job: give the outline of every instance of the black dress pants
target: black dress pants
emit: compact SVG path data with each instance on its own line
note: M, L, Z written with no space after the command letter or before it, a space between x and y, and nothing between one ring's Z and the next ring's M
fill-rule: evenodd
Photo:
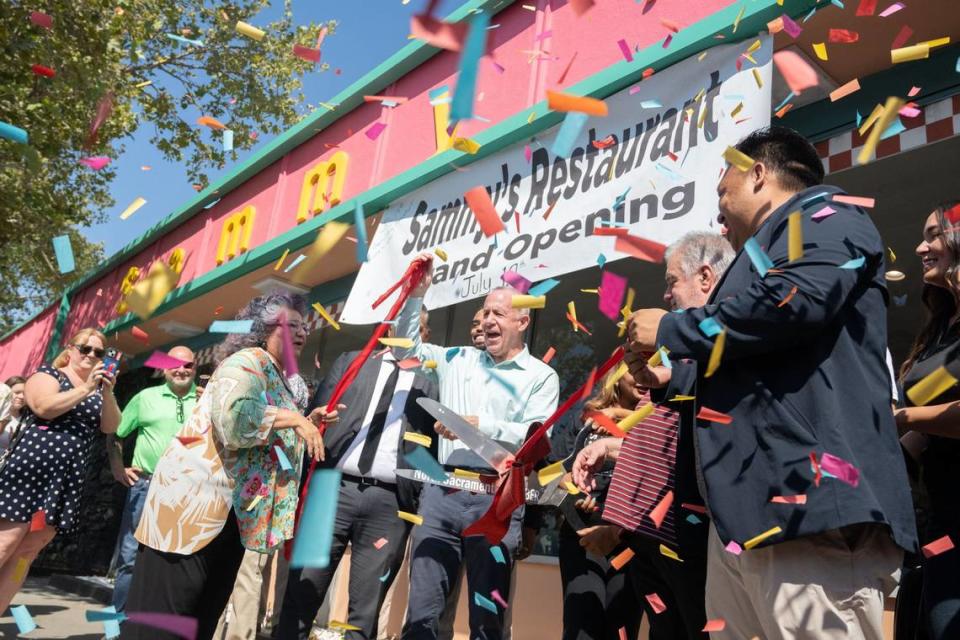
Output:
M157 612L192 617L198 620L197 640L211 640L219 619L229 599L245 551L240 539L237 523L232 510L224 527L207 546L189 556L158 551L141 544L138 551L126 607L126 612ZM178 640L180 636L128 620L122 624L121 640Z

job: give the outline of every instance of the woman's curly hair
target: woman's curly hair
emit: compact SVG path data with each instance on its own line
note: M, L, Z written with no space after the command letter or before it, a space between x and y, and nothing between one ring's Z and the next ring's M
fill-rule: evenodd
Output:
M215 360L218 364L234 353L246 348L265 346L267 337L271 333L281 311L286 308L293 309L305 316L307 312L307 301L302 295L279 290L274 290L267 294L254 298L237 313L235 320L252 320L251 332L242 334L229 334L225 340L217 348L215 354Z

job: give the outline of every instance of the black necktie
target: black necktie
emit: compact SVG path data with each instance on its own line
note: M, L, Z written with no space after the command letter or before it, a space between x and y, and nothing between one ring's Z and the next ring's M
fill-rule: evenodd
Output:
M400 369L392 363L385 363L391 365L391 371L381 394L362 449L358 463L358 469L361 475L365 476L370 472L386 421L387 416L393 397Z

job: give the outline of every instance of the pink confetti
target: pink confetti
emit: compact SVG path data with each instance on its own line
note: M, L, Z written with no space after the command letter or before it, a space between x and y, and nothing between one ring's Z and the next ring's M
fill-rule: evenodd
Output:
M503 599L498 590L494 589L491 593L492 599L496 601L501 606L505 609L509 607L509 604Z
M816 86L818 82L816 71L796 52L788 50L782 50L774 54L774 62L791 91L798 95L805 89Z
M602 275L600 287L598 307L602 313L615 322L619 319L625 292L627 288L627 279L623 277L605 270Z
M640 92L641 88L640 85L636 85L632 87L631 87L629 91L629 95L634 95L639 92Z
M702 630L704 632L719 632L725 629L725 619L712 619L708 620L705 626Z
M387 539L382 537L373 543L374 547L379 550L383 548L387 543L388 545L388 541Z
M148 359L144 362L144 366L156 369L174 369L179 367L186 362L159 351L154 351Z
M833 475L838 479L856 488L859 483L859 473L858 469L848 462L827 452L821 454L820 463L822 470Z
M909 118L913 118L918 116L921 114L921 110L914 106L906 105L900 110L899 114L904 117Z
M617 43L623 55L627 62L633 62L633 56L629 46L624 39L620 39Z
M540 41L549 37L552 36L552 30L548 30L543 32L535 37L535 42Z
M493 65L495 70L500 74L502 75L505 71L505 67L504 67L495 61L491 59L491 64Z
M832 197L832 200L836 202L867 208L873 208L875 205L875 198L861 197L837 194Z
M950 550L954 548L954 544L949 536L944 536L922 547L922 552L925 558L930 558Z
M875 11L877 0L860 0L860 2L856 12L856 16L873 16Z
M735 541L731 540L725 547L725 551L733 554L734 555L739 556L742 552L742 547Z
M387 126L385 123L380 122L376 122L370 127L365 131L365 135L371 140L376 140Z
M400 369L405 370L413 369L422 366L422 362L417 358L407 358L397 362L397 365Z
M513 270L507 270L502 275L502 280L522 294L526 294L529 290L533 283Z
M890 49L898 49L903 47L914 33L913 29L907 25L903 25L897 35L892 42Z
M95 157L82 158L78 161L93 170L100 170L110 163L111 159L105 156L93 156Z
M297 356L293 346L290 329L287 320L287 316L285 312L281 312L280 316L278 317L281 334L282 344L282 349L281 353L285 374L289 377L298 373Z
M920 93L921 89L920 87L915 86L914 85L908 93L908 97L914 97Z
M671 33L669 34L668 34L663 43L662 48L666 49L667 48L668 48L671 43L673 38L673 34Z
M645 597L655 614L659 614L666 610L667 608L657 593L646 594Z
M800 495L778 496L771 497L770 503L787 504L806 504L807 500L807 496L804 494L798 494Z
M820 220L825 218L836 213L836 210L831 207L827 205L822 209L811 216L812 220Z
M782 17L783 29L789 36L795 39L802 33L803 29L793 20L785 14Z
M163 630L178 635L187 640L195 640L199 623L195 618L173 614L150 612L126 612L127 619L131 622Z
M53 24L53 20L51 16L43 12L33 11L30 16L31 22L36 25L48 29L52 29Z
M899 11L905 7L905 5L899 2L896 2L879 14L879 17L887 17Z
M307 61L315 63L319 62L321 57L321 52L319 48L314 49L298 44L293 44L293 54Z
M529 144L526 144L524 150L524 155L527 162L530 163L532 158L532 150Z

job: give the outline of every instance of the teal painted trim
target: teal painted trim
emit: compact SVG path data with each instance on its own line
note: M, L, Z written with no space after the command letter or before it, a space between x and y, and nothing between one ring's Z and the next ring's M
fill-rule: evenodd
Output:
M454 170L451 163L457 160L460 167L476 162L518 142L525 140L559 123L563 117L562 113L549 111L544 101L504 119L473 138L482 146L476 154L471 155L452 149L431 157L402 173L264 243L195 279L170 294L154 313L159 314L215 289L225 283L277 260L285 250L296 251L310 244L323 224L344 216L351 223L356 199L363 204L366 217L373 215L398 198ZM762 0L748 4L733 4L676 33L669 49L663 49L660 42L651 45L635 55L633 62L620 61L570 87L567 92L603 99L641 80L643 72L647 67L659 71L715 45L737 41L731 25L742 7L746 7L737 29L743 40L754 39L766 23L784 13L775 0ZM136 323L136 316L128 314L109 323L106 329L112 332L126 330ZM804 14L816 5L816 0L804 0L794 7L798 14ZM727 36L722 42L714 38L717 33ZM531 112L535 116L528 122Z
M71 306L71 301L68 294L64 293L61 298L59 307L52 332L47 346L45 362L51 362L56 356L60 348L63 335L63 331Z
M815 142L824 140L854 128L856 124L856 112L859 108L862 117L866 118L878 103L883 104L890 95L905 97L912 86L922 87L921 94L911 99L923 105L938 101L950 96L960 93L960 75L955 71L960 45L954 45L935 50L929 59L899 64L860 80L861 90L834 104L827 99L788 112L782 120L782 124L794 128Z

